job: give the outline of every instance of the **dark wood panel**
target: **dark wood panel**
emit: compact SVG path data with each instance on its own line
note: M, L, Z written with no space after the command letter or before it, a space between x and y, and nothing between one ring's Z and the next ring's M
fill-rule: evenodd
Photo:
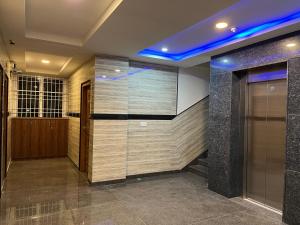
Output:
M67 133L68 135L68 119L60 119L32 118L28 119L20 118L13 118L12 121L12 140L14 140L12 144L12 159L14 160L27 159L46 158L63 157L67 156L68 142Z

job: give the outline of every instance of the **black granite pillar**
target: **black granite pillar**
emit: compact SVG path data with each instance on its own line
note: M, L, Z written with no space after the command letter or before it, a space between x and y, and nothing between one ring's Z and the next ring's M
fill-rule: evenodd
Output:
M233 197L241 195L242 190L243 156L243 152L240 148L240 125L239 120L240 116L239 112L240 96L240 79L234 74L232 72L215 68L211 68L210 100L209 135L210 139L209 156L209 189L228 197Z
M283 220L287 223L291 225L300 225L300 58L294 58L289 60L288 61L288 97L287 120L287 140L286 163L285 186L285 192L284 207Z

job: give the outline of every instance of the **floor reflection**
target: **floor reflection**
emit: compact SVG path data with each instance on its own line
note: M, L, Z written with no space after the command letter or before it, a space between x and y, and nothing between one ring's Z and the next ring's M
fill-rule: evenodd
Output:
M1 202L0 225L178 225L243 224L253 225L258 224L262 225L281 224L281 218L267 211L248 204L241 200L229 200L208 190L206 180L196 175L187 172L169 175L164 175L136 180L130 179L124 185L104 186L89 186L85 176L79 172L68 159L50 159L48 160L22 161L14 162L10 168Z

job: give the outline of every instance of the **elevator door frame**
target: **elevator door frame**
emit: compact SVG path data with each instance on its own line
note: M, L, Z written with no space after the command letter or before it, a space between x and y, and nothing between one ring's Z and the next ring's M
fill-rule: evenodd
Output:
M259 82L248 82L248 78L249 74L246 74L245 79L241 80L243 81L242 85L244 86L244 105L244 116L244 156L243 183L243 199L245 199L255 203L263 207L271 210L280 214L282 214L282 211L266 204L255 200L248 197L247 194L247 178L248 158L248 125L247 118L249 110L249 83L261 83ZM286 82L286 89L287 87L287 81L288 77L286 75L286 78L280 79L273 79L276 80L285 80ZM284 150L286 154L286 145ZM287 114L286 117L286 122L287 120ZM271 81L273 80L268 80Z

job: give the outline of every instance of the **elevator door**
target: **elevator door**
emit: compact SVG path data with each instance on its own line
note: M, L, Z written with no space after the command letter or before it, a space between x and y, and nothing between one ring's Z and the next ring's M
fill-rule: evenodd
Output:
M246 192L247 198L254 200L279 210L282 210L283 195L284 187L284 173L285 151L286 116L287 87L286 83L286 79L279 80L267 81L256 83L248 83L248 101L247 134L247 181Z

